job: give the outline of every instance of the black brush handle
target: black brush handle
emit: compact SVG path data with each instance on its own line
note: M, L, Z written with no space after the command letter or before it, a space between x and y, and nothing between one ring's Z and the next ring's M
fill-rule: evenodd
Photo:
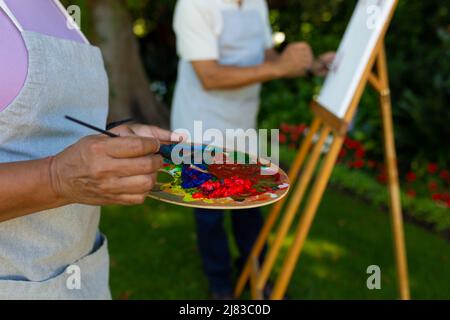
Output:
M108 136L112 138L116 138L120 136L111 132L102 129L75 118L66 115L65 117L66 119L78 124ZM157 153L155 153L160 155L164 158L170 161L172 161L171 154L173 149L176 144L170 144L168 145L162 145L161 144L160 149Z
M93 130L111 137L116 138L114 137L119 137L119 135L117 135L106 130L101 129L92 125L82 121L66 115L65 117L66 119L78 124L86 127Z

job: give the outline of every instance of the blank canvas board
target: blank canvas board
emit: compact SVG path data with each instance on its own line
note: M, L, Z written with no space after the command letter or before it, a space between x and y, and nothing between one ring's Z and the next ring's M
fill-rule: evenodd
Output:
M380 37L394 7L396 0L359 0L349 23L337 52L336 58L331 67L317 101L325 108L341 119L344 117L360 82L364 72Z

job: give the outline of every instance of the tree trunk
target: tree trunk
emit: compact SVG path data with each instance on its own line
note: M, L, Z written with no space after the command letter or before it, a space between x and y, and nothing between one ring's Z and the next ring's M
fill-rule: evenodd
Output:
M88 0L88 4L93 27L92 32L92 41L101 48L110 80L110 110L109 119L114 121L132 118L138 121L166 128L169 128L169 110L162 102L158 101L150 88L150 84L140 57L139 44L132 31L132 19L122 1L112 0Z

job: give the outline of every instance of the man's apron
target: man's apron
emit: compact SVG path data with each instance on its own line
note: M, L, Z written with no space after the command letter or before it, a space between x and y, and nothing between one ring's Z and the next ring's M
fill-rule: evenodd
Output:
M191 133L191 140L198 142L208 142L194 138L194 121L203 121L203 131L210 129L218 129L223 132L227 129L245 129L256 128L260 97L261 84L250 85L239 89L205 91L190 61L180 60L179 64L178 79L175 92L174 110L172 112L172 129L186 129ZM244 67L257 65L263 63L265 58L265 26L262 18L257 10L230 9L232 10L222 10L223 22L223 29L219 38L219 51L220 55L219 64L224 65Z

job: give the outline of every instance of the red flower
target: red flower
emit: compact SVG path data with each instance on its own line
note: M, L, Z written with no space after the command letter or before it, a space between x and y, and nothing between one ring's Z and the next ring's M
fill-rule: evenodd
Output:
M440 178L444 180L449 180L450 174L448 170L442 170L440 173Z
M286 133L290 131L290 125L285 123L282 123L280 126L281 131L285 133Z
M355 153L355 157L359 159L364 158L365 154L365 150L362 148L358 148L360 149L357 149Z
M307 127L305 124L301 124L297 126L296 131L297 133L301 135L302 134L303 134Z
M432 199L435 201L439 201L442 200L443 196L442 198L442 194L436 193L432 195Z
M299 140L300 137L300 133L296 132L292 132L291 135L291 140L295 142Z
M356 160L355 163L354 161L352 166L357 169L359 169L363 167L365 163L363 162L365 161L358 159L360 160Z
M438 169L438 165L435 163L429 163L427 167L428 172L431 174L432 174L436 173Z
M383 183L383 184L387 182L387 177L385 173L382 173L377 176L377 180L381 183Z
M416 197L417 194L415 190L411 189L406 192L408 196L412 197L412 198Z
M428 185L428 189L431 191L435 191L438 187L438 185L435 181L431 181Z
M346 157L344 156L348 153L347 152L343 147L340 151L339 155L339 159L340 158Z
M357 149L361 147L360 143L357 141L347 137L348 138L346 138L344 143L347 148L352 149Z
M287 138L285 134L281 133L280 135L279 133L279 141L281 144L285 144L287 142Z
M406 179L408 182L412 182L416 181L417 177L417 175L413 172L408 172L406 175Z

